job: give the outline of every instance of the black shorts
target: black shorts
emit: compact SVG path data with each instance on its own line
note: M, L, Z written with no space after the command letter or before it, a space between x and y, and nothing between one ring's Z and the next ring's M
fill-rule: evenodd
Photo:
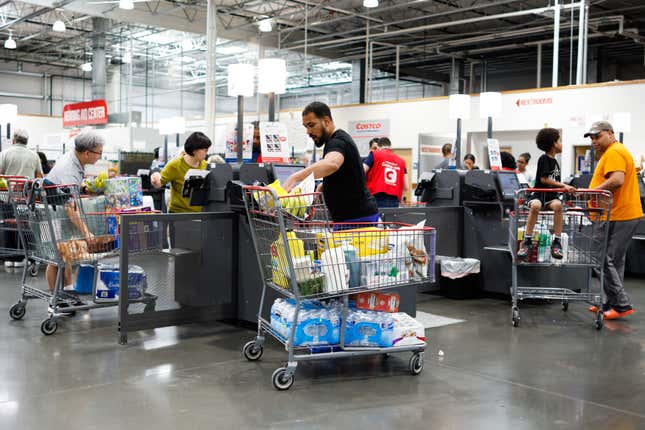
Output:
M541 202L541 206L542 210L546 210L551 203L556 200L563 201L564 197L563 193L539 192L532 192L527 199L526 205L527 209L531 209L530 208L532 201L537 200Z

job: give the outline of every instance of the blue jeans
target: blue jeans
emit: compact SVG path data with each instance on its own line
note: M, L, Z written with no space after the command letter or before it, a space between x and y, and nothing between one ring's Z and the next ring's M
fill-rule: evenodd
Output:
M379 214L377 212L376 214L368 216L353 219L343 220L340 224L334 223L333 228L334 231L346 230L350 229L366 227L371 226L368 224L360 224L352 225L352 223L378 223L379 218Z

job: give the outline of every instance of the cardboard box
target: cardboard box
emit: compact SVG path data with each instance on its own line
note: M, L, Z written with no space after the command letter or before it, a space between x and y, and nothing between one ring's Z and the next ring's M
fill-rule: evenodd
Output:
M393 293L365 292L367 293L360 293L356 295L356 307L360 309L387 312L391 313L398 312L400 301L400 294Z

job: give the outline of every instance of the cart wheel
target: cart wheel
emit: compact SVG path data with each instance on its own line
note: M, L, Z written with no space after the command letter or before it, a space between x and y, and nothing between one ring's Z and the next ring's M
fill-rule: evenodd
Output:
M520 319L519 310L517 307L513 307L512 310L512 323L513 327L518 327L520 322Z
M36 277L39 273L39 263L35 262L32 262L29 266L29 275L32 277Z
M414 353L410 359L409 364L409 369L411 374L415 376L420 374L423 370L424 362L423 353L422 353L416 352L418 353Z
M11 318L15 320L19 320L23 318L26 312L26 307L24 303L20 302L18 303L13 305L10 309L9 314Z
M256 361L260 359L263 353L263 347L261 346L257 347L255 341L248 341L244 346L242 351L245 358L249 361Z
M382 356L384 360L388 360L391 356L391 354L389 353L386 353L382 354Z
M284 391L290 389L293 384L295 378L293 374L289 375L288 376L286 368L278 368L273 372L272 379L273 386L280 391Z
M595 320L594 322L594 326L597 330L601 330L604 324L604 314L600 309L596 314Z
M562 306L563 311L566 312L568 311L569 304L568 301L563 301Z
M41 332L45 335L47 336L52 335L57 331L58 325L56 319L52 317L51 317L44 320L41 325Z

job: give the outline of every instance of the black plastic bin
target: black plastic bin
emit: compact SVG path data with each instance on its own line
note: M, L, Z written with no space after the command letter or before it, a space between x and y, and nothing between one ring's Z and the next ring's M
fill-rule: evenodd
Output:
M440 294L451 299L469 299L479 297L481 289L481 281L480 264L479 260L473 259L469 259L450 257L452 258L442 258L440 266L440 271L439 282ZM444 276L449 273L451 276Z

